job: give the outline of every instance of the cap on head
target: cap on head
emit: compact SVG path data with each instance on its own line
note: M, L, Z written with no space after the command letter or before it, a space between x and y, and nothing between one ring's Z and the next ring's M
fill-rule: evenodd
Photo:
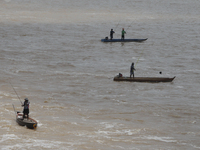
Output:
M26 101L28 101L28 98L23 99Z

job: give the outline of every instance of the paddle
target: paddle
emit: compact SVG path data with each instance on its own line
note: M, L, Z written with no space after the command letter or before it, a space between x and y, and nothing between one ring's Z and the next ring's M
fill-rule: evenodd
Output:
M14 103L13 105L12 103L15 114L16 116L16 112L15 110Z

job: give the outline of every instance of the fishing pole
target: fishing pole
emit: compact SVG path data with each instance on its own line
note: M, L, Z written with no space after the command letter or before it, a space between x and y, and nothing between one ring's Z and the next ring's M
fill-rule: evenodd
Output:
M15 92L18 98L22 105L24 104L22 102L16 91L10 81L10 84Z
M127 32L128 30L131 25L130 24L126 30Z
M115 31L116 31L117 28L120 22L120 20L114 29L113 27L114 32Z
M120 19L116 27L115 28L116 30L120 22Z
M143 54L144 49L143 49L142 53L135 64L135 67L136 65Z
M131 25L135 20L133 18L133 20L126 30L127 32L128 30ZM134 8L132 1L131 0L131 4Z
M126 30L127 32L129 28L134 21L133 20Z
M115 28L116 30L117 28L119 24L119 22Z

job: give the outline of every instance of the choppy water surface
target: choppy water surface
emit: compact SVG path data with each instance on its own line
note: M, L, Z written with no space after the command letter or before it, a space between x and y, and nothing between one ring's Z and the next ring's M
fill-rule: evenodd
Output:
M141 149L200 149L200 123L199 80L200 72L199 68L200 60L199 56L200 42L200 4L198 0L178 0L174 2L155 0L136 1L124 0L96 1L84 0L80 1L58 0L53 1L45 0L37 0L33 1L25 0L1 0L0 5L0 68L1 72L0 81L0 149L100 149L104 150ZM22 102L25 97L30 98L30 116L39 122L37 130L30 130L20 126L15 121L15 115L12 107L13 103L17 111L22 111L19 100L10 84L11 82ZM136 63L136 69L135 76L162 77L176 77L172 83L142 83L114 82L112 78L120 72L125 76L129 76L129 68L132 62ZM127 31L126 38L149 38L144 43L103 43L99 40L108 35L111 28L115 30L114 38L120 38L121 27Z

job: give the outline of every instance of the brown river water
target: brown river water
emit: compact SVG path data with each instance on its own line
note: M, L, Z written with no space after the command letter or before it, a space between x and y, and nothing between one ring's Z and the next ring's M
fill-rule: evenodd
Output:
M0 149L5 150L37 149L42 150L50 149L73 150L156 150L164 149L169 150L182 149L200 149L200 79L200 2L196 0L177 0L173 2L164 0L111 0L107 1L87 0L33 0L0 0L0 7L0 129ZM119 73L129 77L129 69L132 62L135 62L135 77L176 77L172 83L146 83L116 82L112 78ZM22 111L21 103L27 96L30 101L30 116L39 122L36 130L31 130L18 125L15 120L15 115L12 103L17 111ZM127 33L124 38L149 38L143 43L104 43L100 40L108 35L111 28L115 31L114 38L119 38L123 27ZM12 84L20 99L19 100L11 85Z

